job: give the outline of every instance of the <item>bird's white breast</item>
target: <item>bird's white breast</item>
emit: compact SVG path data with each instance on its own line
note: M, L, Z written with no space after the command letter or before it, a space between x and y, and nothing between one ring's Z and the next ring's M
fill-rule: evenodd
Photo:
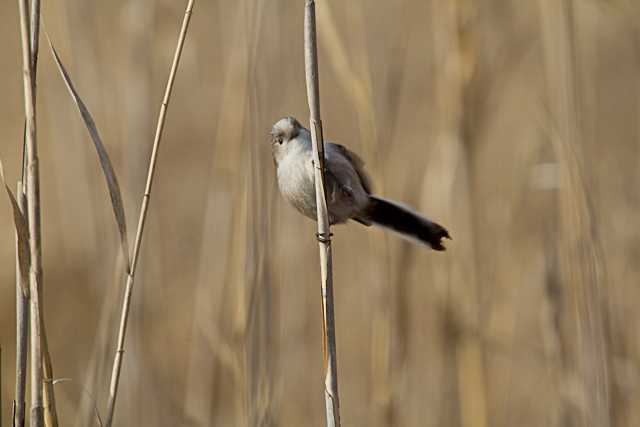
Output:
M280 159L277 169L278 184L281 192L286 199L303 214L311 218L315 219L316 215L316 208L313 164L311 151L294 149L290 151Z

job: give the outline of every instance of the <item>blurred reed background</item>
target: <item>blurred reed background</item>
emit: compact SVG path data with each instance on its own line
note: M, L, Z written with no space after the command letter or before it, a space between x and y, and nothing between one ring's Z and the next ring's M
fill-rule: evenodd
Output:
M342 420L347 426L640 426L640 311L635 307L640 298L640 3L633 0L429 1L318 1L321 98L325 137L347 145L365 158L378 192L413 205L450 228L454 239L446 253L434 253L388 234L354 224L334 228L335 290ZM115 425L146 426L324 426L318 259L315 226L283 202L276 191L268 134L272 123L286 114L308 121L303 62L303 1L206 1L197 2L169 112L134 295ZM41 49L38 100L42 194L45 318L55 376L73 379L55 386L61 425L94 426L93 403L104 413L124 280L117 230L94 148L46 48ZM155 124L185 2L164 0L112 1L67 0L42 4L47 28L99 128L120 179L131 233L135 226ZM0 1L0 94L0 151L8 181L15 182L20 173L23 120L18 5ZM0 343L2 347L2 413L7 426L10 420L15 348L14 235L10 207L3 197L0 208Z

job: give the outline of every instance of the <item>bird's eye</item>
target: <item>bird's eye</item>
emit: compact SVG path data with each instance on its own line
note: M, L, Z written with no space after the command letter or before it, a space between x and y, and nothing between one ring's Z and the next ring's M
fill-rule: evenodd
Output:
M275 139L278 144L282 144L283 142L283 141L282 137L278 137Z

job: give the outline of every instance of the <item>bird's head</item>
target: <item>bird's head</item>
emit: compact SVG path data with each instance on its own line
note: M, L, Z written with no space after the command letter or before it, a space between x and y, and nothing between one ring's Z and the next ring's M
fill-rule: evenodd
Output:
M293 147L297 145L289 143L296 139L301 133L307 130L293 117L289 116L281 119L274 124L270 133L272 145L273 156L276 164L290 152Z
M272 144L277 145L284 145L292 139L296 138L299 134L302 128L301 124L293 117L289 116L281 119L273 125L272 129L270 133L272 142Z

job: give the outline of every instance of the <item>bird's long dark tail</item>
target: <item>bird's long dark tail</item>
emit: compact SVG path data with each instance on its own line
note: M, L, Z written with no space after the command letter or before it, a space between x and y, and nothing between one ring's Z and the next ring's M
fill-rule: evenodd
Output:
M393 202L374 196L370 196L370 203L365 215L365 219L373 223L390 229L406 237L413 238L418 240L428 245L435 250L442 251L446 250L442 243L443 238L451 239L450 235L444 227L421 216L409 209Z

